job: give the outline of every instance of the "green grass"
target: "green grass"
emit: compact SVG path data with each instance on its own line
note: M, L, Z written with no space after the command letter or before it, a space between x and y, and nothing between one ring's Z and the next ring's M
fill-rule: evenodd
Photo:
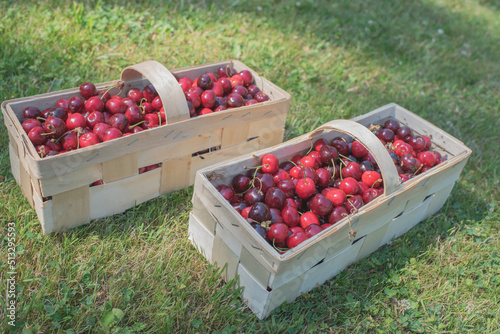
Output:
M500 7L496 1L423 0L406 2L392 1L233 1L129 2L107 1L72 3L51 1L0 3L0 101L74 87L85 81L100 82L116 80L124 66L155 58L171 69L234 58L242 61L293 95L286 125L286 140L305 133L332 119L354 117L391 102L398 103L463 141L474 152L443 209L399 238L292 303L282 305L265 320L259 321L240 299L240 291L220 279L218 269L211 267L186 239L192 188L157 198L125 212L60 235L42 236L39 221L10 174L7 133L2 121L0 128L0 214L3 236L0 251L0 315L2 331L12 330L6 322L7 222L15 222L17 237L17 332L28 333L143 333L172 332L255 333L396 333L419 332L442 333L500 333L500 216L498 212L499 187L500 51Z

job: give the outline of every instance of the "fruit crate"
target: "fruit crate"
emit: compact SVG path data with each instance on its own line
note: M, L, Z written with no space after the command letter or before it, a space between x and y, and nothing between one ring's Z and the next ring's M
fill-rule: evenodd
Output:
M160 62L148 61L127 67L122 72L120 81L123 85L123 96L132 86L141 89L152 83L162 100L166 113L167 124L131 135L53 156L40 158L21 125L24 107L35 106L41 110L54 106L57 100L77 95L80 88L70 89L2 102L2 111L9 136L9 149L12 174L21 188L24 195L35 209L44 234L61 231L87 223L94 219L120 213L136 205L167 193L193 185L196 170L223 160L277 144L282 142L286 117L291 97L288 93L264 78L237 59L214 63L169 71ZM255 80L255 84L270 97L268 101L191 118L184 93L173 74L194 79L207 72L217 72L218 67L228 65L237 71L250 70ZM158 163L161 167L139 174L139 168ZM104 89L119 81L96 84L97 89ZM94 181L103 180L103 185L90 186Z
M226 281L238 277L239 286L243 287L243 297L252 311L261 319L269 315L271 311L286 301L291 302L302 293L319 286L349 265L370 254L394 238L406 232L419 222L432 215L443 206L471 153L463 143L411 112L395 104L390 104L350 120L337 120L329 122L310 133L281 144L200 170L196 176L193 198L193 209L190 214L189 229L189 239L209 262L225 268L223 275ZM217 190L217 186L230 184L233 177L248 167L258 166L260 157L267 153L273 153L281 162L290 159L297 153L307 151L313 142L320 138L331 140L336 137L347 135L360 141L375 158L381 170L384 182L384 193L334 225L291 249L281 254L259 235ZM405 182L401 183L395 166L386 148L368 128L369 124L380 124L391 118L410 127L418 134L432 138L432 147L445 156L447 160Z

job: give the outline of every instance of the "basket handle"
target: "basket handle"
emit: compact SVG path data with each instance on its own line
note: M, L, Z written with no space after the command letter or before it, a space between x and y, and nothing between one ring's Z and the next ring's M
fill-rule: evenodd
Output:
M384 145L381 142L370 130L360 123L348 120L333 120L311 132L310 137L311 137L326 130L334 130L348 135L363 144L371 152L377 163L381 171L384 184L384 193L386 196L397 190L400 186L400 179L393 161Z
M129 66L124 69L121 74L121 80L125 82L145 78L154 86L162 101L166 116L166 123L170 124L189 119L190 115L185 96L181 88L173 74L160 63L154 60L150 60L144 62Z

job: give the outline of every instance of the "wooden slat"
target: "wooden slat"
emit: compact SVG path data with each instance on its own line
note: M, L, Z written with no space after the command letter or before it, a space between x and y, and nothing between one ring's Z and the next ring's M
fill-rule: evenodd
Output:
M249 124L236 124L238 125L229 126L222 129L222 140L221 142L222 148L239 144L246 141L248 137L249 128Z
M223 238L219 235L216 234L214 240L212 251L212 261L220 268L226 267L223 274L223 278L226 282L232 279L236 276L237 272L237 268L239 263L239 255L235 254L232 249L228 245L226 242L229 240Z
M68 191L72 189L91 184L92 183L103 178L102 169L102 165L98 164L75 170L70 166L61 166L58 162L54 162L54 168L65 170L73 170L67 173L60 173L62 175L51 178L45 178L39 179L42 194L45 197L51 196L59 193Z
M101 185L90 187L90 218L93 219L101 218L122 212L144 202L157 197L160 195L160 181L161 167L147 172Z
M54 231L58 232L90 222L90 211L89 188L88 186L84 186L63 193L57 194L52 197L52 212L54 220Z
M46 235L55 232L54 218L52 212L52 206L53 200L47 200L45 201L34 192L33 200L34 198L34 206L39 220L41 224L43 234Z
M212 257L213 247L215 237L213 233L212 233L203 226L192 212L190 215L188 230L188 238L192 244L196 247L199 252L202 253L209 263L213 263Z
M11 173L12 173L14 178L19 185L21 181L20 170L20 162L19 158L17 154L17 150L12 146L10 141L9 143L9 155L10 159Z
M162 194L178 190L186 187L187 184L189 184L190 171L191 167L191 154L179 158L175 160L167 160L162 162L161 170L161 174L160 193Z
M102 178L105 183L111 182L129 177L138 174L138 164L137 153L131 153L124 156L108 161L102 163Z

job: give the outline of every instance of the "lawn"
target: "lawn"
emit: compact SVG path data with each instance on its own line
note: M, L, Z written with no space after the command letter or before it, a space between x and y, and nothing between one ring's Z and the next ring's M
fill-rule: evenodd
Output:
M118 215L96 221L63 234L43 236L38 219L10 173L7 132L0 115L0 214L2 237L0 252L0 330L24 333L320 333L500 333L500 215L499 211L500 149L500 7L496 1L422 0L402 2L393 0L289 1L214 1L146 2L92 1L73 2L39 1L35 3L18 1L0 3L0 101L76 87L87 81L98 83L118 79L122 68L152 58L173 69L236 58L293 95L286 123L285 141L307 132L332 119L355 117L391 102L398 103L461 140L474 151L443 209L400 237L290 304L284 304L264 320L258 320L239 297L241 291L222 281L218 269L210 266L186 239L193 187L154 199ZM16 327L7 325L8 225L15 225L17 270L16 283Z

